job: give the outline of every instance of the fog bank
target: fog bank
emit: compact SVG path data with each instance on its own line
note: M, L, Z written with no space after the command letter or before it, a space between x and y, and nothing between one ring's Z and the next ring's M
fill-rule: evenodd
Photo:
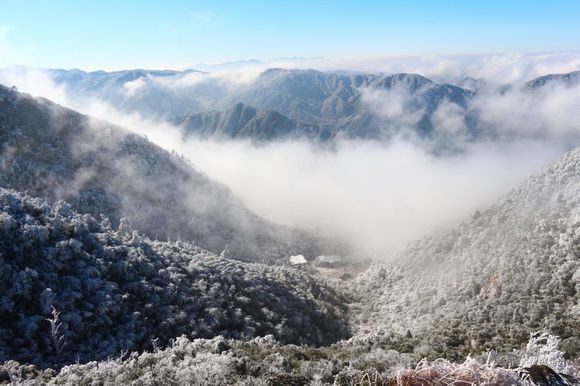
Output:
M341 142L335 151L322 151L305 142L288 142L257 146L244 142L188 141L181 150L197 166L211 177L228 185L252 210L274 222L319 230L325 234L347 240L364 253L380 256L401 248L408 242L427 234L452 225L475 210L483 208L542 166L560 155L563 150L559 145L536 141L524 141L502 146L477 145L464 154L443 158L432 155L407 142L397 141L388 146L369 142Z

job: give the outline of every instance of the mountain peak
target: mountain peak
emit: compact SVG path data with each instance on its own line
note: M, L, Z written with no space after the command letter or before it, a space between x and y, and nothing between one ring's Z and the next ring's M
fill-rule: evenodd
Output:
M572 87L580 84L580 71L575 71L570 73L560 74L550 74L539 77L525 83L522 88L525 90L529 90L538 88L543 87L549 84L558 84L562 85L566 87Z
M397 87L403 87L407 88L411 91L415 91L428 85L432 85L434 82L427 78L417 74L411 73L399 73L388 76L382 78L377 81L377 87L390 89Z

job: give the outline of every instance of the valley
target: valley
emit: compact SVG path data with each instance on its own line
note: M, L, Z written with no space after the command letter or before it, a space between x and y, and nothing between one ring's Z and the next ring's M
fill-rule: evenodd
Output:
M340 382L370 376L387 381L403 375L395 370L410 367L453 372L453 366L475 366L482 374L491 371L468 358L489 356L506 369L485 376L517 380L519 374L508 368L526 351L517 352L540 331L548 331L527 350L556 342L553 367L570 372L580 349L578 301L579 265L580 151L572 150L485 209L477 210L456 226L419 239L387 260L356 257L345 244L301 230L272 224L249 211L226 187L216 183L178 155L171 154L127 130L3 86L0 90L0 132L2 140L1 212L2 252L2 342L3 378L58 383L76 373L82 378L136 382L144 376L173 384L181 372L209 383L259 379L304 384L314 380ZM291 267L289 256L298 253L307 257ZM170 373L146 366L159 366L172 359ZM464 364L439 368L438 358ZM91 365L95 360L111 369L107 374ZM257 363L268 362L268 370Z

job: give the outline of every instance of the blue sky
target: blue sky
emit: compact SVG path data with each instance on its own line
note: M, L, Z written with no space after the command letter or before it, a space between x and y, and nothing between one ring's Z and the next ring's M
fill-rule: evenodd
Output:
M202 62L211 63L254 58L263 60L280 57L330 57L376 55L454 54L474 53L567 51L580 49L580 1L514 0L495 1L441 0L406 1L276 0L151 1L115 0L0 0L0 65L21 64L33 66L96 69L182 67Z

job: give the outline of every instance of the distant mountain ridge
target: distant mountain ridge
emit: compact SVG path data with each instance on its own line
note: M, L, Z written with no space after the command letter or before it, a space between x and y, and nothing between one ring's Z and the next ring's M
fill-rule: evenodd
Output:
M56 83L63 86L75 97L91 97L101 99L121 110L170 121L182 128L186 136L191 135L232 139L240 138L258 141L270 141L285 138L302 138L323 142L344 138L371 139L385 140L401 134L437 141L451 141L448 129L440 129L442 119L451 113L455 118L455 130L460 130L462 138L469 140L497 135L497 129L480 122L477 109L470 102L480 95L489 94L500 96L520 90L536 91L548 84L561 84L570 87L580 84L578 72L542 76L520 85L504 85L494 89L483 79L466 78L454 84L436 82L417 74L402 73L389 75L379 74L356 74L273 68L264 71L253 80L232 84L230 80L211 74L193 70L180 71L132 70L107 73L99 71L89 73L78 70L48 70ZM235 110L244 104L246 117L234 118ZM251 109L257 110L256 116L251 113Z
M324 134L318 126L313 124L303 124L290 119L274 110L267 109L258 110L242 103L237 103L223 111L214 111L174 117L171 122L183 128L184 136L196 136L204 138L233 139L248 139L256 141L267 141L284 138L321 138Z
M229 98L259 108L271 108L291 118L307 122L311 120L326 123L330 120L347 118L360 111L360 89L390 90L395 89L427 99L433 105L441 102L441 98L446 97L455 103L464 104L466 99L472 96L470 92L448 84L437 84L422 76L415 74L399 74L384 76L368 74L348 75L321 72L314 70L296 70L270 69L261 74L256 81Z
M414 74L397 74L389 76L383 76L367 74L349 75L328 73L312 70L297 70L269 69L262 73L254 82L236 91L230 96L217 104L219 110L236 103L243 103L256 108L274 110L295 121L318 126L320 135L309 137L324 141L340 138L363 138L381 139L390 137L394 132L384 128L388 125L388 120L378 115L369 108L365 96L365 92L390 92L403 97L401 108L407 113L421 113L417 122L410 125L422 135L430 135L433 127L428 118L442 103L451 103L462 109L466 108L468 100L473 96L473 92L449 84L438 84L424 77ZM297 128L298 136L309 138Z
M522 87L524 89L536 89L545 86L549 84L557 84L562 85L567 87L571 87L580 84L580 71L574 71L574 72L563 74L551 74L539 77L525 83Z

